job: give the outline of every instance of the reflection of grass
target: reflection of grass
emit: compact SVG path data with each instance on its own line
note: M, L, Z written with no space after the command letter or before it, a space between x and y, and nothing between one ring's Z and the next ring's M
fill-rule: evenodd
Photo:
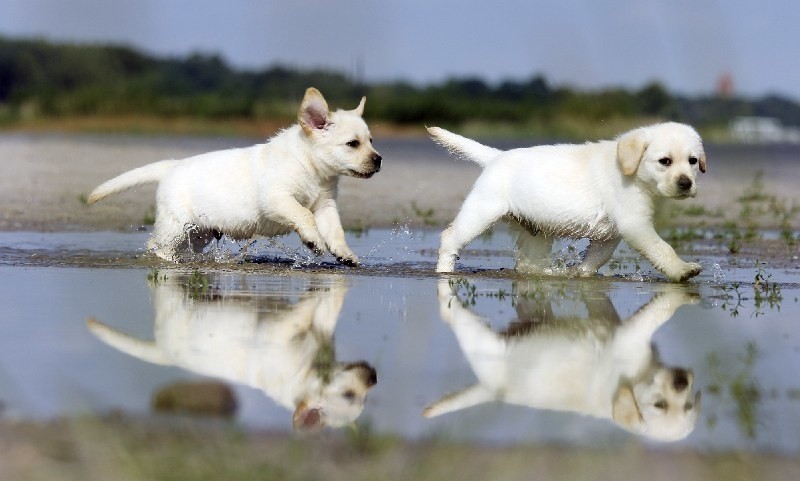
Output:
M709 393L715 396L724 397L728 395L736 407L737 422L741 431L749 438L755 438L757 434L757 426L758 406L761 400L761 391L754 378L752 372L758 353L757 346L753 341L745 345L745 354L739 358L741 365L738 371L732 374L723 371L722 363L717 354L713 352L709 354L707 360L713 381L709 388ZM713 424L708 427L713 428L717 418L711 413L709 418ZM729 371L737 369L730 363L723 367Z
M766 264L758 261L756 261L757 270L754 276L753 289L753 309L752 316L757 317L763 314L765 306L772 310L780 311L783 296L780 284L771 280L772 275L765 268ZM738 316L740 309L745 307L745 301L752 300L746 293L741 283L733 282L728 284L724 284L720 286L723 292L723 301L721 305L722 309L728 311L732 317Z
M161 274L158 268L152 268L148 274L146 279L155 285L158 285L159 283L167 280L167 274Z
M477 286L464 278L450 279L448 283L454 296L459 300L463 307L475 306L479 297L491 298L495 298L500 301L504 301L507 298L511 298L512 306L515 305L515 298L525 296L525 294L514 293L513 295L504 289L478 291ZM516 283L512 283L512 290L515 290Z
M776 309L780 312L780 305L783 299L780 285L770 281L771 274L766 273L762 263L757 262L757 271L754 280L754 304L756 309L755 314L757 316L762 313L762 306L766 303L770 309Z
M198 270L194 270L187 280L186 284L191 298L196 298L207 293L210 285L208 277Z

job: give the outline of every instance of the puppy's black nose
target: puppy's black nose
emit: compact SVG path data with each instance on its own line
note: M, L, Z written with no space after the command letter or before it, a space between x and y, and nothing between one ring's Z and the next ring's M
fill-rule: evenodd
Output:
M688 376L688 372L683 369L676 369L673 374L673 387L677 393L683 392L687 388L689 383Z
M371 159L376 170L380 170L381 166L382 157L377 153L373 154L373 155Z
M685 175L681 175L678 179L677 184L682 190L689 190L692 186L692 181L689 177Z

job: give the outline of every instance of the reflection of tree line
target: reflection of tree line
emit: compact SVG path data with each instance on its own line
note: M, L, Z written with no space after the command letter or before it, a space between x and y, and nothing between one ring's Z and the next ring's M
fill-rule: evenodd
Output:
M477 78L451 79L440 84L421 86L401 81L365 84L338 72L322 70L303 71L277 66L258 71L236 71L217 55L194 54L182 59L154 58L127 47L58 45L41 41L13 40L0 38L0 103L10 106L10 118L20 115L111 115L148 114L152 115L291 119L305 87L312 85L324 91L333 103L349 103L366 94L370 99L370 116L399 123L439 122L458 123L470 120L521 122L543 119L552 124L560 119L585 119L589 121L626 118L658 117L679 120L701 126L723 124L736 115L774 116L790 126L800 124L800 105L790 100L774 96L752 101L727 97L688 98L671 94L660 84L652 83L638 90L612 89L588 92L550 85L541 75L525 80L508 80L494 85ZM577 134L566 129L560 135Z

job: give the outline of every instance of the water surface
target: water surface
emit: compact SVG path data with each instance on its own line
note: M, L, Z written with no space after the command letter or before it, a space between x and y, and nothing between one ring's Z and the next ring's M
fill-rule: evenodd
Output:
M377 385L368 389L363 408L349 409L357 424L368 424L376 431L409 439L438 437L478 442L506 443L539 442L592 446L635 442L653 444L651 433L634 433L611 420L609 399L597 400L590 415L540 399L563 396L564 387L555 381L524 389L518 373L492 398L477 397L442 415L425 419L422 411L438 401L471 386L496 382L504 371L522 373L573 366L586 352L586 343L602 347L628 326L648 326L633 344L659 368L680 368L691 374L691 392L701 392L700 412L685 440L655 446L683 446L706 450L751 450L800 454L800 379L791 367L800 365L798 270L794 261L775 267L746 258L731 259L721 246L702 241L684 245L682 255L700 260L705 268L701 276L684 285L671 284L623 246L614 257L619 261L591 279L519 278L513 273L511 239L502 229L475 241L463 254L458 274L442 277L433 272L439 232L398 228L348 235L348 242L364 262L358 270L339 266L327 258L313 260L292 236L255 246L240 256L237 246L226 245L191 264L178 265L163 263L142 250L147 233L0 234L0 299L6 313L0 348L0 397L3 417L42 419L71 414L122 412L146 416L156 390L175 381L221 379L234 388L239 405L234 422L253 429L292 431L292 407L286 405L286 383L258 379L281 377L274 360L294 351L298 370L310 364L288 339L276 333L289 326L310 326L303 335L315 353L324 352L328 365L369 364L377 374ZM599 372L590 378L615 392L621 379ZM571 251L566 244L556 258L567 259Z

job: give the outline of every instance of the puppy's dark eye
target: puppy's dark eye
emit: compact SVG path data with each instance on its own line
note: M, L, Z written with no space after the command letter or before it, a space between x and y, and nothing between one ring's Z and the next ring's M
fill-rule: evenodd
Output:
M695 157L690 157L689 159L689 163L692 165L696 164L698 161L699 160Z
M343 393L343 397L347 400L352 402L356 398L356 394L355 391L351 390L347 390Z
M667 166L670 166L672 162L672 159L665 157L658 160L661 165Z
M658 409L663 410L667 409L667 402L663 400L659 400L653 405Z
M357 140L352 140L348 142L347 143L348 146L353 148L357 148L360 146L360 142Z

